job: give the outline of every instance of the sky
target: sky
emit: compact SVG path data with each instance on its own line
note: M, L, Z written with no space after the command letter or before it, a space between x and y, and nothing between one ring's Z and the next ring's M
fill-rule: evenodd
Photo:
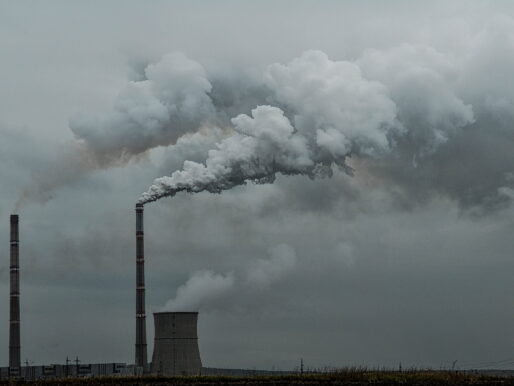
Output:
M84 362L134 362L135 324L135 202L145 200L146 302L149 359L153 348L153 312L164 310L199 311L199 346L204 367L290 370L298 367L302 357L306 368L355 366L448 368L457 360L456 367L513 367L514 217L514 90L511 80L514 63L514 4L509 1L222 1L0 2L0 246L0 332L0 366L8 363L9 214L20 213L21 317L21 358L35 364L64 363L66 358L78 356Z

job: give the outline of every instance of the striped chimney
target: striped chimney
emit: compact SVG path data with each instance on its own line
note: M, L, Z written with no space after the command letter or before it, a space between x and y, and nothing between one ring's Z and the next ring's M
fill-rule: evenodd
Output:
M144 261L144 241L143 218L143 214L144 208L142 204L136 204L136 333L135 356L135 365L143 368L143 372L146 372L147 368L147 353L146 330L145 299Z
M19 255L19 216L13 213L10 217L10 318L9 351L9 363L10 373L13 375L19 375L21 366L20 353L20 300L19 302L20 290Z

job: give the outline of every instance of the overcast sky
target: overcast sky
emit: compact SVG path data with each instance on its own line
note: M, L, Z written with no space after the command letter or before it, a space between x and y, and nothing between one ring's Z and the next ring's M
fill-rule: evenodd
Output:
M199 344L204 367L293 369L303 357L306 367L343 366L388 366L449 367L455 359L462 368L513 359L514 229L514 3L507 1L294 1L132 1L44 2L0 1L0 246L0 348L0 365L8 363L9 214L16 210L20 213L22 359L39 364L60 363L77 354L83 362L134 362L135 331L135 203L156 179L182 169L184 160L236 168L243 157L266 168L272 154L274 183L238 185L240 175L213 175L225 184L223 193L182 193L145 205L146 289L149 359L153 349L153 313L164 309L199 310ZM255 154L237 146L247 138L257 138ZM196 171L187 162L185 176Z

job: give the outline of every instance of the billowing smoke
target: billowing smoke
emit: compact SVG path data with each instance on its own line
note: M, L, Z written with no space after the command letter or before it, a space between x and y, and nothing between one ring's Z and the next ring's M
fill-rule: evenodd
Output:
M235 294L245 294L241 298L248 299L252 292L268 290L272 285L292 272L296 266L297 258L294 249L286 244L280 244L269 250L269 257L253 261L240 272L229 272L225 274L220 274L210 271L200 271L193 273L186 283L178 288L175 298L169 300L163 308L164 311L187 311L203 309L214 309L218 307L242 307L242 304L234 303Z
M147 64L137 63L137 68L133 69L131 79L115 100L112 111L100 117L84 112L77 114L70 119L69 125L75 140L64 143L54 150L52 155L38 164L33 180L20 192L16 208L29 201L44 203L53 197L57 188L75 183L94 171L126 164L130 161L137 161L153 149L177 144L179 138L186 137L186 141L176 147L164 165L172 166L187 159L205 159L204 154L220 139L230 131L229 122L232 113L248 111L257 103L262 101L269 95L266 87L250 77L240 74L229 76L225 74L214 74L209 78L203 66L178 51L164 56L156 62ZM187 140L191 135L194 140Z
M172 145L185 134L192 134L205 127L223 127L228 124L233 112L249 111L253 104L264 100L268 94L265 86L242 74L213 74L209 76L202 65L179 52L164 55L159 61L145 65L139 63L132 76L133 80L122 90L114 103L113 110L101 118L84 112L70 119L70 128L79 142L84 144L89 153L101 167L121 164L156 147Z
M413 158L422 158L435 152L440 145L446 142L455 135L458 129L475 122L472 107L456 95L455 84L457 80L458 70L453 62L446 56L429 47L405 45L387 51L369 50L357 62L363 73L367 78L379 81L387 87L391 96L398 106L398 119L409 129L403 141L410 143Z
M406 208L430 198L434 192L448 196L465 208L479 206L495 209L509 198L502 187L512 188L513 182L504 177L512 173L512 93L506 82L511 67L514 30L512 21L500 19L492 22L470 39L460 53L442 52L427 46L405 44L385 50L367 49L356 60L332 60L322 51L308 51L286 64L272 63L260 75L240 68L233 71L210 71L180 52L167 55L158 61L141 67L116 100L112 111L103 117L82 114L71 119L70 127L77 140L45 167L43 162L32 184L22 193L20 203L28 199L42 201L50 199L57 187L75 182L94 170L126 164L130 160L137 160L156 147L168 147L156 166L155 175L163 175L138 199L142 204L180 192L219 192L247 182L272 183L277 174L304 175L312 178L330 176L337 167L352 174L348 158L353 157L361 169L398 193ZM482 52L486 49L494 53L495 61L484 61ZM64 173L55 173L55 164L66 165Z
M70 127L77 138L85 143L88 149L100 163L116 163L123 162L154 147L172 144L185 133L195 131L204 123L214 118L215 109L209 94L212 86L203 67L179 52L164 56L159 62L146 66L143 80L130 82L117 98L112 112L101 118L84 114L74 117L70 122Z
M171 176L158 179L140 199L143 204L167 196L172 196L180 191L195 192L206 191L218 193L250 180L257 183L272 183L277 173L288 175L302 174L311 177L331 175L333 165L349 170L345 159L352 154L363 154L373 156L388 152L395 135L404 131L396 118L396 107L382 84L364 79L356 65L346 62L334 62L320 51L309 51L286 66L280 65L270 65L266 74L266 82L275 93L275 98L294 114L294 125L279 107L264 105L252 109L251 116L241 114L231 120L235 134L217 144L217 148L210 151L205 164L189 161L184 162L183 170L174 172Z
M163 310L196 310L200 308L205 304L213 304L216 299L232 290L234 283L234 277L232 273L224 275L215 273L211 271L201 271L193 274L186 283L178 288L176 297L166 303Z
M217 193L248 182L269 183L274 181L277 173L287 175L304 175L311 178L331 176L335 166L347 172L353 172L347 161L352 156L370 160L368 167L373 169L377 165L389 165L394 170L401 164L401 176L409 173L432 156L440 147L459 135L462 128L472 125L475 121L472 107L457 95L459 67L453 60L431 48L404 45L387 51L369 50L356 62L330 60L324 52L309 50L287 64L272 64L264 71L263 82L270 92L265 105L256 106L249 114L239 114L230 120L234 134L220 141L207 153L202 161L186 159L182 168L167 176L156 179L153 185L139 199L139 203L147 203L163 197L170 197L181 191L192 192L207 191Z
M54 197L54 190L59 187L72 184L92 172L103 168L122 165L156 147L172 145L185 134L197 132L206 122L218 122L215 118L215 108L209 94L213 88L203 66L180 53L173 53L165 56L160 60L145 67L138 80L130 81L118 96L110 113L103 117L97 117L90 114L82 113L70 119L69 126L75 137L75 141L69 141L59 146L51 156L38 163L37 170L30 184L23 189L16 204L16 210L26 201L45 202Z

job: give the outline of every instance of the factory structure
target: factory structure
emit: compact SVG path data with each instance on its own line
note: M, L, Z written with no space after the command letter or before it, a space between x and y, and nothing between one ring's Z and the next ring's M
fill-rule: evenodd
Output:
M144 224L143 216L144 208L142 204L136 204L136 308L135 359L134 364L116 363L82 364L79 360L66 360L66 364L59 364L36 366L22 365L21 360L20 319L20 260L19 237L19 216L15 214L10 215L10 306L9 329L9 367L0 367L0 379L15 378L21 378L27 380L68 377L87 376L121 376L153 374L163 376L188 375L195 375L215 373L219 374L221 369L203 369L199 351L197 330L198 312L159 312L153 314L155 331L154 346L151 364L147 358L144 261Z
M200 374L202 370L202 365L199 352L197 332L197 326L198 312L161 312L154 314L155 338L151 369L152 374L165 375L191 375Z
M198 375L202 373L202 365L198 345L197 328L198 312L166 312L154 313L154 325L155 329L154 348L151 365L147 361L146 323L145 302L145 289L144 266L145 259L144 248L144 204L136 204L136 333L135 356L135 365L140 373L149 373L167 376L182 375Z
M21 362L20 351L20 282L19 259L19 216L14 214L10 216L10 308L9 331L9 368L13 375L20 375Z
M135 355L135 365L141 368L144 373L147 368L147 354L146 331L145 295L144 259L144 236L143 213L144 209L143 205L138 204L136 207L136 332Z

